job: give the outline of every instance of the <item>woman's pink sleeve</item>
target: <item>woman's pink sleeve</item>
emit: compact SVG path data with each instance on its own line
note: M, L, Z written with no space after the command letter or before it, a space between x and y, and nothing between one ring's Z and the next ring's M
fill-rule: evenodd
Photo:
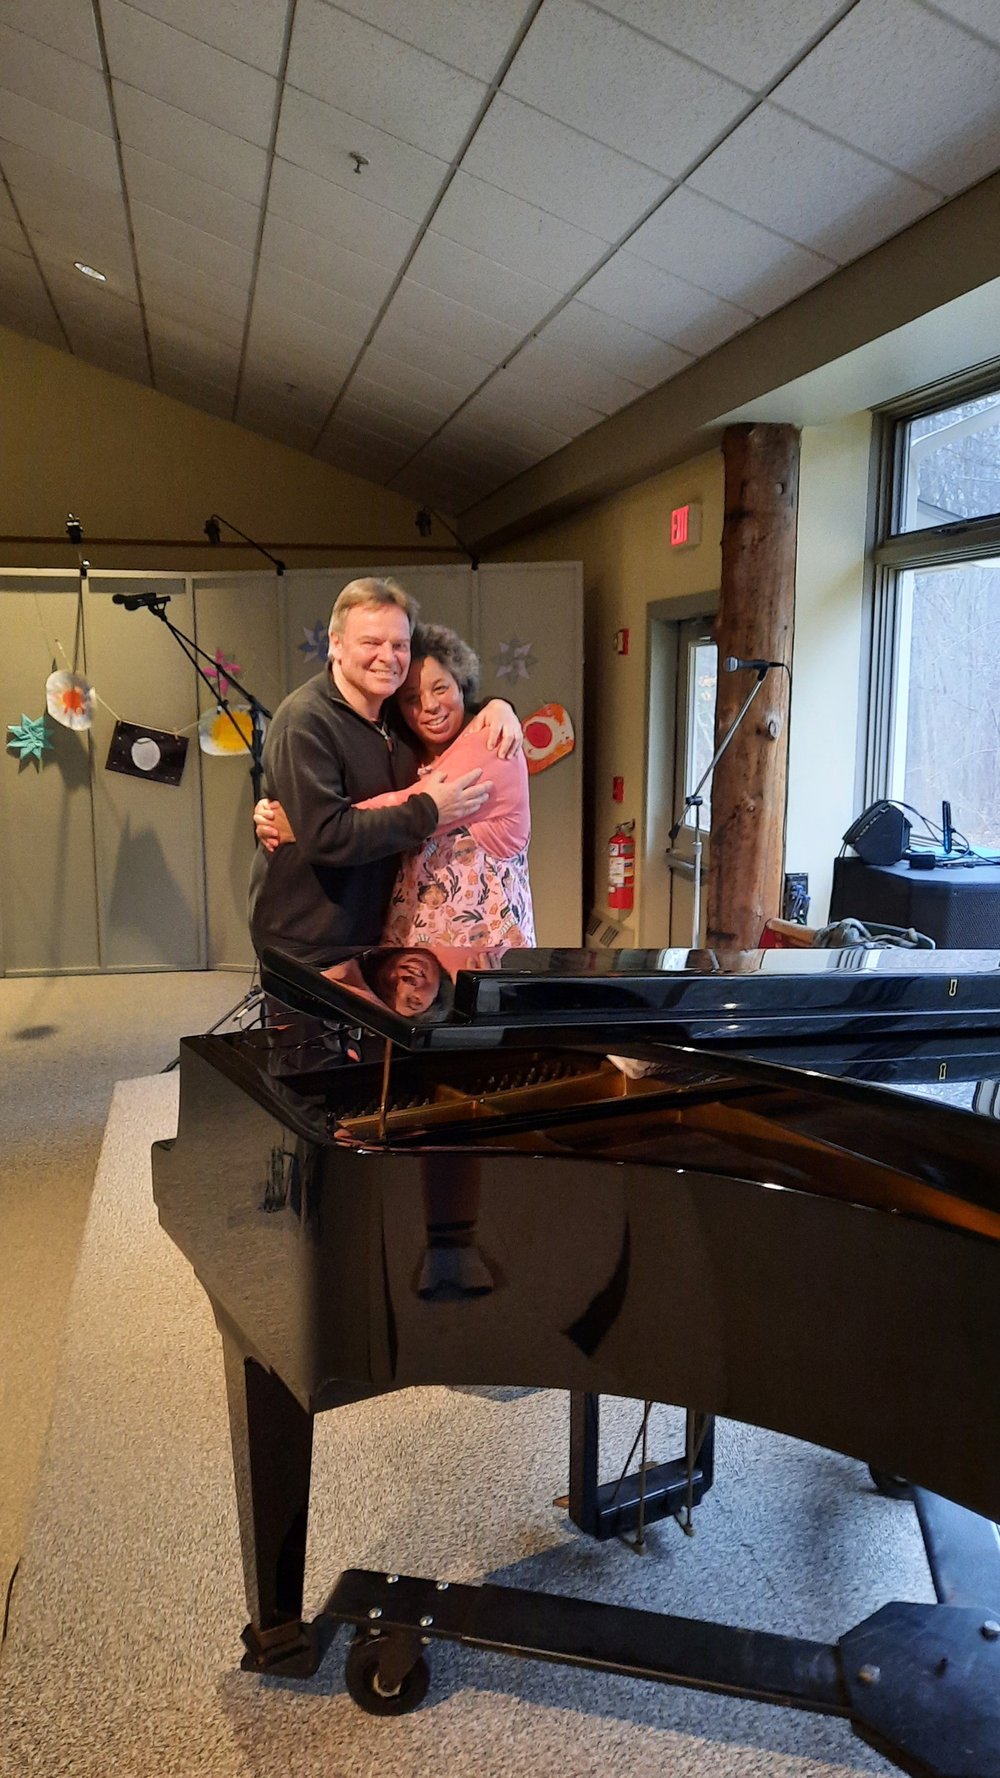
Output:
M436 761L436 767L455 777L480 767L483 781L492 782L493 788L485 804L467 825L477 844L496 859L508 859L524 851L530 838L530 811L527 767L522 753L514 759L501 760L487 749L483 732L466 729Z

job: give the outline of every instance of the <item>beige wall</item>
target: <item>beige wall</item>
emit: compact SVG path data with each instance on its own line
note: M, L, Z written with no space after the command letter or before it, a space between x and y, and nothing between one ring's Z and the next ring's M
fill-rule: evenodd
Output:
M0 330L0 566L75 567L75 555L65 540L65 520L70 510L81 520L86 537L179 539L178 547L87 548L93 567L197 571L259 569L263 559L252 550L209 550L202 531L206 517L216 511L258 541L339 543L353 559L390 552L393 560L407 559L420 540L414 526L416 503L319 461L5 329ZM431 536L433 555L414 553L413 560L455 559L451 538L439 527ZM336 560L328 548L318 554L297 551L287 559L289 568ZM43 536L60 540L53 546L16 546L3 540L13 536Z
M676 600L686 618L702 597L708 610L720 587L724 465L717 451L612 497L564 522L520 538L505 553L531 559L578 558L583 562L586 610L586 690L589 748L585 769L585 852L593 872L585 887L585 905L605 910L606 842L619 819L635 819L638 863L635 912L629 923L643 943L665 943L662 926L667 874L644 855L648 606ZM871 416L866 413L803 432L788 797L787 868L809 871L813 916L825 921L834 856L854 810L863 622L863 580ZM672 552L669 546L670 509L691 499L703 502L702 542L696 548ZM625 658L614 653L613 634L622 626L630 628L630 652ZM612 802L612 777L621 774L626 782L624 804Z

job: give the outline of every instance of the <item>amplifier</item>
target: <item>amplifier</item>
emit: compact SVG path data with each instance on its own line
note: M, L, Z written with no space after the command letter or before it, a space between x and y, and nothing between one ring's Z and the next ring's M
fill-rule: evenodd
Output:
M843 856L834 860L830 921L853 917L862 921L917 929L944 949L1000 949L1000 865L986 864L967 866L943 865L930 869L912 870L908 864L871 865L858 858Z

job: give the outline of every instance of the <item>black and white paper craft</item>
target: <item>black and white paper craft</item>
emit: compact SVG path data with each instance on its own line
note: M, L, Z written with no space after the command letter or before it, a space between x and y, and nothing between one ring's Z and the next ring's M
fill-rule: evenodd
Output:
M181 783L188 745L188 738L153 728L146 728L119 720L115 725L105 769L177 787Z

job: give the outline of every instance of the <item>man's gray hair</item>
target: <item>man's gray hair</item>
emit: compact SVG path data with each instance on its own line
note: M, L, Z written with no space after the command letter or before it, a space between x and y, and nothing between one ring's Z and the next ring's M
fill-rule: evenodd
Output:
M412 633L411 648L411 665L430 657L452 674L460 689L466 706L475 701L479 694L480 672L479 658L471 648L454 630L441 625L417 623Z
M359 606L381 606L394 605L406 614L412 635L419 613L419 604L394 578L364 577L348 583L339 594L333 606L329 627L329 634L342 636L347 614L353 608Z

